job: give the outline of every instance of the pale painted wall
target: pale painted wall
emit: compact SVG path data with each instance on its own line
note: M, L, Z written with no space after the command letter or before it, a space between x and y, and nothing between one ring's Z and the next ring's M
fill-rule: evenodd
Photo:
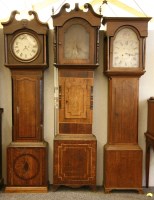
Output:
M103 70L103 61L102 57L103 53L103 35L101 32L100 41L100 66L96 69L95 74L94 99L94 110L93 129L93 133L96 135L98 143L97 146L97 185L103 185L103 147L107 140L107 111L108 81L102 72ZM139 143L142 148L144 153L143 166L143 185L145 185L145 141L144 132L146 132L147 122L147 100L150 96L154 96L154 35L154 31L149 31L149 35L147 39L147 47L146 72L140 79L139 112ZM4 111L2 121L2 134L3 156L3 176L6 183L6 149L7 145L11 142L12 117L11 86L11 74L9 69L4 66L4 44L3 31L4 30L0 29L0 81L0 107L4 108ZM49 180L52 184L53 158L53 150L54 126L54 69L53 64L52 29L49 34L49 51L50 61L49 68L45 71L44 76L44 136L45 140L49 142ZM154 177L154 153L151 151L150 177L150 186L154 186L154 179L151 178Z

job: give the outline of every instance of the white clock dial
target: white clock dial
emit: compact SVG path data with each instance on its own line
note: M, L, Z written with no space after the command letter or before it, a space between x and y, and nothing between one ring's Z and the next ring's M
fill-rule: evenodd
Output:
M22 33L18 35L14 40L12 46L12 50L14 55L19 59L23 61L29 61L35 58L38 53L39 49L39 47L37 39L32 35L28 33Z
M139 67L139 41L136 34L132 29L128 28L124 28L118 32L115 39L113 43L113 67L133 67L131 68Z

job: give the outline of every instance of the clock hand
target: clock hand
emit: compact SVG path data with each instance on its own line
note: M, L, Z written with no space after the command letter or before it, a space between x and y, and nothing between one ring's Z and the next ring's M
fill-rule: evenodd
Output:
M23 50L28 50L28 47L26 45Z

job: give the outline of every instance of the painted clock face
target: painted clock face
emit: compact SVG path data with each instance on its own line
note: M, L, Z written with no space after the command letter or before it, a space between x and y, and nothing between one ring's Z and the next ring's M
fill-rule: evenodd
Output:
M72 25L67 31L65 34L64 45L64 55L65 59L89 59L89 34L86 30L82 25L76 24L77 25Z
M113 43L113 61L112 66L115 67L123 67L134 68L139 67L139 41L136 34L132 29L128 28L122 28L117 34Z
M28 33L24 32L26 33L22 33L18 35L17 35L13 41L12 46L12 52L15 57L20 60L26 62L30 61L34 59L35 59L39 52L39 45L37 40L32 34Z

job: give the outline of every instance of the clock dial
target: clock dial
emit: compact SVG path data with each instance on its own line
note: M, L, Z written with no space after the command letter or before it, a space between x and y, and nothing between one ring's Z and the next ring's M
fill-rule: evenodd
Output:
M22 33L18 35L17 35L13 41L12 48L13 55L17 58L21 60L27 62L25 61L30 61L34 59L38 54L39 50L39 47L37 39L32 35L28 33Z
M64 55L66 59L88 59L89 57L89 34L86 30L82 25L76 24L78 25L73 25L69 28L65 34L64 45Z
M139 41L136 34L132 29L128 28L124 28L118 32L115 39L113 43L113 67L128 67L132 68L139 67Z

